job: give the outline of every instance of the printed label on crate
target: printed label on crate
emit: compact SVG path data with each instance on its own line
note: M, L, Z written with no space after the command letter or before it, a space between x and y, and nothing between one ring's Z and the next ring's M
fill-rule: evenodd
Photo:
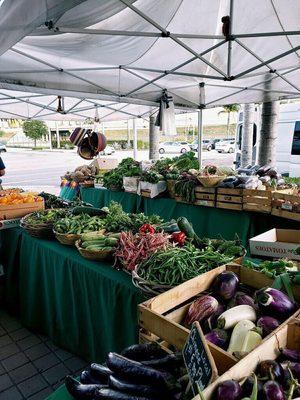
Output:
M213 358L208 347L203 333L199 323L195 322L192 327L188 338L182 351L184 360L193 389L194 395L198 394L199 390L203 390L217 377L217 369Z
M281 208L285 210L292 211L293 209L293 205L290 203L282 203Z

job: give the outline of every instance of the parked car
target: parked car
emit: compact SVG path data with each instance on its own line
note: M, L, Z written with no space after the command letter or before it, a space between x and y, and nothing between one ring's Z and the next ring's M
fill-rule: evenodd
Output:
M219 153L233 153L235 150L235 139L233 138L234 139L230 138L232 139L228 139L220 140L220 141L216 143L215 148Z
M211 151L214 147L214 145L213 140L208 139L204 139L202 142L202 149L204 150ZM191 150L195 151L196 153L198 150L198 139L196 139L191 145Z
M215 149L216 144L222 140L223 139L213 139L212 142L212 149Z
M169 153L185 153L191 150L190 146L188 143L188 142L181 141L178 141L174 142L164 142L159 144L159 152L160 154Z
M7 152L6 145L2 143L0 143L0 153L3 152Z
M115 149L111 146L109 145L108 144L102 152L100 152L100 155L110 155L114 153L115 153Z

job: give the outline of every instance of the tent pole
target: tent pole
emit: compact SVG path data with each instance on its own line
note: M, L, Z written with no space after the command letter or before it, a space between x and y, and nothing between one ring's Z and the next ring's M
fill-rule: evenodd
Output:
M199 167L201 170L202 166L202 149L203 131L203 110L201 107L199 111L198 109L198 131L197 135L198 139L198 155Z
M130 146L130 130L131 132L130 125L130 121L128 118L127 123L127 147L129 150Z
M60 138L58 124L57 122L55 123L56 127L56 131L57 145L57 149L61 148L60 147Z
M134 160L137 160L137 132L136 119L133 119L133 156Z
M153 115L150 116L149 129L149 159L152 160L158 160L159 158L159 130L158 128L155 124L156 117Z
M231 68L232 50L232 41L230 38L228 41L228 50L227 69L227 76L230 77L231 75ZM229 14L230 18L229 25L229 36L231 36L232 32L233 16L234 0L230 0L230 9Z

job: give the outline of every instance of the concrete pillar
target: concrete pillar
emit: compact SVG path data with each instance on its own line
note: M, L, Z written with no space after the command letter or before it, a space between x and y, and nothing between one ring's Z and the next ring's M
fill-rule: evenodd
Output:
M159 158L159 129L155 124L156 117L154 116L150 116L149 131L149 159L152 160L158 160Z
M245 104L243 111L244 114L243 123L242 137L241 144L241 166L246 167L252 164L253 142L253 137L254 115L254 108L255 110L254 104Z

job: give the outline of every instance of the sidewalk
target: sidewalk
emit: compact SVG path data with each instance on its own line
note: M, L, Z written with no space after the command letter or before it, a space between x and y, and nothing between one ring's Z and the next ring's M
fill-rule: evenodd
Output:
M86 365L86 362L70 353L57 347L46 337L42 335L36 334L24 328L18 320L10 316L2 310L0 310L0 400L43 400L48 396L62 384L67 374L78 375Z

